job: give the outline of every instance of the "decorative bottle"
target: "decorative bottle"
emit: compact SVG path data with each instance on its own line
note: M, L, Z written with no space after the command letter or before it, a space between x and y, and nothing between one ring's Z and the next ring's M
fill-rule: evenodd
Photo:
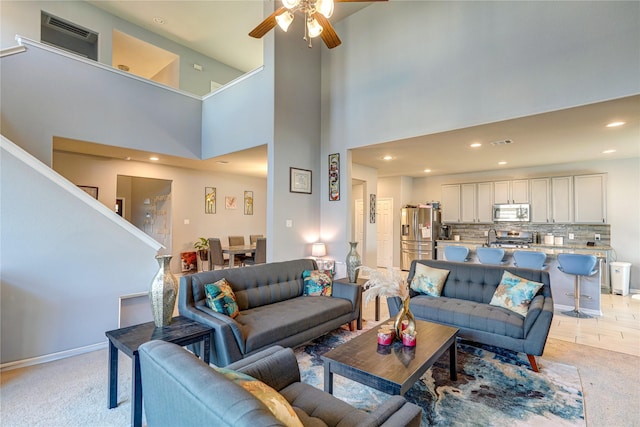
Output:
M159 268L151 283L149 294L150 303L153 317L156 327L168 326L171 322L175 305L178 289L178 283L175 277L170 270L171 255L158 255L156 258L159 264Z
M358 242L349 242L350 246L350 249L346 257L346 265L349 282L354 283L356 282L360 271L356 269L361 265L361 258L356 249Z

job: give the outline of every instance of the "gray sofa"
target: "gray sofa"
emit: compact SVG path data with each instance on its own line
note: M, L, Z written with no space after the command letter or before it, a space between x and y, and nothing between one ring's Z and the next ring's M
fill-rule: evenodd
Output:
M214 328L214 338L211 343L211 361L218 366L224 366L271 346L295 347L347 324L354 330L360 312L361 288L353 284L333 282L333 296L303 296L303 270L317 270L316 262L310 258L290 261L269 263L248 267L207 271L181 277L178 304L179 314ZM215 282L225 277L234 291L240 312L236 319L216 312L206 306L205 285Z
M151 341L140 346L139 351L145 415L149 427L174 426L212 426L247 427L282 426L265 405L244 389L202 362L180 346L162 341ZM408 402L402 396L391 396L370 413L359 410L327 393L300 381L300 372L293 350L280 347L272 347L226 367L242 372L265 383L277 391L290 403L303 425L308 426L338 426L342 427L359 426L419 426L422 412L419 407Z
M442 294L439 298L419 294L411 290L410 308L416 319L439 323L459 328L459 337L481 343L526 353L534 371L538 371L535 357L543 354L553 315L553 304L548 271L517 268L507 268L498 266L430 260L412 261L408 277L409 282L415 275L416 262L434 268L450 270L443 289ZM496 288L500 283L504 270L526 279L542 283L544 285L531 302L526 317L501 307L489 305ZM396 297L387 299L390 315L395 316L400 309L401 299Z

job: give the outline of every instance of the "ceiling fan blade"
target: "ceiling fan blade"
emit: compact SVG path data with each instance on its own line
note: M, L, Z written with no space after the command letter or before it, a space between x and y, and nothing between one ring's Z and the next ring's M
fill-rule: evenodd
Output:
M276 21L276 16L280 15L280 14L287 9L284 7L280 7L275 11L255 28L248 35L255 38L261 38L265 35L272 29L276 26L277 22Z
M314 16L318 23L323 27L323 31L321 32L320 36L328 48L330 49L334 48L338 46L342 43L335 30L329 21L325 16L320 13L315 13Z

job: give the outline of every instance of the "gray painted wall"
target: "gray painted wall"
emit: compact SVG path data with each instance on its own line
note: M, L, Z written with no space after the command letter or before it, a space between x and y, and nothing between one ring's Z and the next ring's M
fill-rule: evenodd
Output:
M394 1L374 4L336 24L336 29L345 43L337 49L323 52L323 96L322 157L334 152L344 153L350 148L556 110L640 93L640 2L432 2ZM347 226L342 218L350 218L346 196L341 202L322 201L322 228L337 227L338 260L347 253ZM385 31L371 31L376 22L384 22Z

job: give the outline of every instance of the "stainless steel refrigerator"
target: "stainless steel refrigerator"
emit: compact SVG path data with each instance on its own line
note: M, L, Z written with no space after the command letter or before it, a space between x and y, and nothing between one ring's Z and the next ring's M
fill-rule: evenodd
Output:
M419 208L402 208L401 213L401 269L408 271L413 260L422 259L436 259L435 254L435 245L440 228L441 217L439 209L421 207Z

